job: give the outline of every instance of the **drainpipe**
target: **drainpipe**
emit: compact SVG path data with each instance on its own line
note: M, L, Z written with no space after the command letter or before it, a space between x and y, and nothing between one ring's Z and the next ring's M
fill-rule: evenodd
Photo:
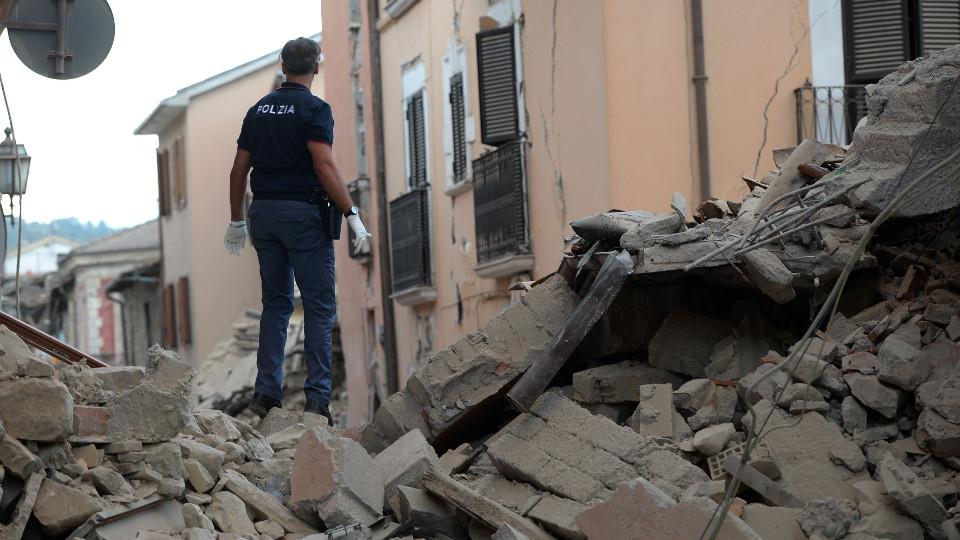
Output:
M691 11L694 53L694 73L693 77L697 114L697 136L700 196L701 202L708 200L711 195L708 122L706 85L708 78L706 73L704 47L702 0L691 0Z
M388 211L388 203L386 193L385 158L383 126L382 84L380 62L380 38L377 23L379 15L379 0L367 0L367 25L370 53L371 91L372 111L371 126L374 136L374 147L376 167L375 176L377 191L376 201L377 213L378 256L380 279L381 302L384 326L382 347L384 352L386 366L386 383L388 395L399 391L399 371L397 357L394 316L392 294L392 266L390 255Z

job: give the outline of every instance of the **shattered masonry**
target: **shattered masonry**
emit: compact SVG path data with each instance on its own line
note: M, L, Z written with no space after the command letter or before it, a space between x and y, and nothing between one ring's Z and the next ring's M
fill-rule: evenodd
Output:
M878 230L839 300L837 315L805 342L802 334L871 223L902 187L960 148L960 95L953 96L923 135L960 72L960 46L900 67L868 92L869 115L848 149L807 141L788 152L776 152L778 165L743 201L707 201L687 224L678 213L612 212L581 218L557 273L531 285L524 298L463 339L428 359L362 430L340 430L318 416L277 408L254 425L208 406L241 413L257 322L247 319L200 377L172 353L153 347L148 368L80 368L40 359L14 334L0 327L0 538L168 539L277 538L600 539L699 538L734 478L742 484L719 532L722 539L958 539L960 467L960 181L945 168L896 217ZM542 394L520 413L505 398L515 384L550 356L588 291L605 286L596 270L623 249L633 257L634 269L619 294ZM741 465L746 437L768 416L757 446ZM900 178L917 147L915 164Z

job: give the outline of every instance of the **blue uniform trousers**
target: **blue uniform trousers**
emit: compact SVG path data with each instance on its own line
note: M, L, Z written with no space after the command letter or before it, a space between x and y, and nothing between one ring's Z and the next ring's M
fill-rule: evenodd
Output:
M335 293L335 262L333 242L325 229L319 206L304 202L280 200L255 200L249 209L250 232L259 260L262 289L262 311L257 358L258 373L254 391L282 400L283 362L288 323L294 307L294 278L300 290L305 318L305 360L308 374L304 389L307 399L328 404L331 390L332 332L336 316Z

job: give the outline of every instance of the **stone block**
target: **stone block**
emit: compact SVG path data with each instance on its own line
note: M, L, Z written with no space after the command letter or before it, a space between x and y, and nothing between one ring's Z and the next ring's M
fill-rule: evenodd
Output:
M101 503L95 498L77 489L46 479L41 485L34 509L34 515L42 526L45 532L53 536L60 536L73 530L85 521L92 515L104 509Z
M16 477L25 481L33 474L40 471L43 467L42 461L18 440L10 435L5 435L0 440L0 464Z
M852 396L846 396L841 403L841 412L844 429L851 434L867 428L868 414L866 409L857 399Z
M796 298L796 292L793 287L793 274L776 255L765 249L757 249L743 255L744 266L751 281L758 289L778 304L786 304Z
M829 363L821 359L817 356L808 352L808 353L793 359L786 359L790 363L787 368L794 380L809 384L819 380L827 368Z
M159 483L157 487L157 493L163 496L178 499L182 497L185 491L186 487L184 478L180 477L173 478L165 477Z
M741 516L744 522L756 533L762 538L767 539L790 540L806 540L807 536L796 521L801 509L768 506L761 504L747 504Z
M206 468L198 461L194 459L185 459L184 464L187 474L187 478L193 488L200 493L207 493L214 487L215 481Z
M837 426L816 413L807 413L798 420L765 401L760 401L753 407L760 419L765 418L772 407L773 411L764 432L765 439L777 461L781 474L780 485L789 486L790 491L804 502L831 497L837 499L853 499L852 483L870 478L866 472L855 473L830 461L829 451L833 444L845 438ZM748 430L751 423L749 414L743 418L744 427Z
M90 445L78 446L73 447L71 451L76 460L82 460L87 468L93 468L98 466L102 463L104 456L104 452L102 449L98 449L94 444L88 444Z
M9 435L21 440L48 441L57 441L64 440L73 432L74 401L64 383L54 379L26 378L0 380L0 419Z
M245 463L236 469L258 488L268 493L282 503L286 502L290 494L290 477L293 465L293 459L281 458L272 458L262 461L253 461Z
M789 409L792 403L799 400L804 401L824 401L823 394L816 388L806 383L791 383L784 391L777 403L781 408Z
M653 384L669 384L673 388L679 387L683 382L683 378L668 371L652 367L645 362L627 361L621 363L600 366L575 373L573 377L574 399L584 403L616 403L641 401L641 386Z
M857 398L862 404L888 418L892 419L896 417L902 395L900 390L883 384L876 376L865 375L858 373L846 373L844 378L853 396Z
M384 485L380 470L376 463L358 443L348 438L318 435L316 430L307 430L297 446L291 478L291 493L289 504L307 514L319 515L326 526L331 527L359 522L369 526L379 517L384 503Z
M912 470L891 454L887 453L877 470L877 476L889 495L908 513L920 522L931 536L935 538L944 538L940 524L950 518L942 503L941 499L933 495L924 485Z
M790 383L790 377L785 371L779 370L774 374L767 376L767 372L778 369L775 364L764 363L752 373L740 379L737 383L737 391L741 398L748 403L753 404L763 400L773 401L782 389Z
M673 498L653 484L641 477L622 484L609 500L582 512L576 517L576 523L588 539L643 540L657 538L698 538L709 522L717 504L707 499L693 499L676 503ZM738 517L729 514L721 527L719 537L730 540L762 540Z
M147 366L147 377L152 384L171 393L181 395L189 395L192 389L192 381L196 372L188 363L183 361L175 352L164 349L157 345L153 345L148 351Z
M225 489L233 493L243 501L258 519L270 520L278 524L286 531L294 534L315 532L312 527L295 516L291 511L269 494L259 489L239 472L228 470L223 472L221 476Z
M143 450L143 442L136 440L131 440L127 441L117 441L111 442L103 447L103 451L107 454L122 454L134 452L139 452Z
M703 408L713 403L716 397L715 385L711 380L702 378L688 381L682 385L673 392L673 402L677 409L688 412L694 412Z
M100 466L92 469L87 472L98 492L102 495L133 496L133 489L120 473L105 466Z
M221 531L248 537L258 537L259 534L247 512L246 507L241 499L229 491L221 491L214 494L211 503L206 509L206 514Z
M182 510L185 526L188 528L199 528L211 531L215 531L214 523L205 515L200 507L195 504L187 503L183 505Z
M168 390L162 385L150 382L145 382L120 394L108 406L111 416L107 437L113 440L137 440L147 443L158 442L172 439L184 428L191 419L190 415L192 404L189 395Z
M685 311L675 311L668 315L649 344L648 358L651 366L694 377L701 377L705 375L704 368L708 363L715 344L729 335L734 327L728 322Z
M472 446L468 443L465 443L456 448L449 450L439 457L439 466L441 471L449 475L458 472L467 466L471 459L473 452Z
M464 532L454 510L441 499L425 491L416 488L405 486L399 486L396 494L391 501L391 507L394 511L394 515L405 525L412 525L416 530L445 535L452 538L457 538L463 536Z
M163 476L176 477L181 477L186 475L183 463L183 458L180 446L172 442L167 442L142 447L145 453L144 462L155 471Z
M698 452L707 456L711 456L716 454L723 450L727 443L732 438L736 431L732 423L726 423L708 427L699 431L694 434L693 445Z
M938 457L955 457L960 456L960 425L949 422L942 415L929 408L922 411L919 416L915 437L919 446Z
M913 391L929 377L929 367L925 361L925 357L919 355L921 351L902 341L895 336L890 336L883 342L878 351L877 362L877 375L880 381L908 391Z
M439 464L439 459L434 449L426 440L420 430L413 430L400 438L376 456L375 461L383 475L386 499L392 498L396 493L397 487L402 485L416 487L420 486L420 477L424 471Z
M194 459L201 463L207 470L212 478L218 478L227 454L222 451L195 440L182 437L178 437L173 441L180 447L182 457Z
M806 506L797 517L797 521L805 534L811 538L827 540L838 540L844 537L847 533L860 519L860 513L855 504L850 500L843 499L839 500L827 498L813 501Z
M544 494L527 513L527 517L532 519L553 535L563 540L586 540L585 536L580 530L576 522L576 516L586 510L588 506L571 500L562 498L549 494Z
M852 471L857 472L863 471L866 467L867 463L866 457L858 444L852 441L844 439L835 441L831 446L829 452L830 458L835 464L842 465Z
M265 417L262 418L256 427L257 431L266 437L290 427L302 422L302 411L296 411L289 409L275 408L270 410Z
M235 420L221 411L217 410L202 410L194 412L193 416L199 426L206 435L217 438L224 441L234 441L238 440L242 437L242 433L235 423Z
M140 384L145 376L145 368L137 366L112 366L108 367L100 368L91 371L99 382L102 390L116 393L120 393L133 388Z
M672 415L674 411L672 389L671 384L651 384L639 386L637 394L638 402L637 407L626 423L636 432L646 436L667 437L673 437L673 424Z

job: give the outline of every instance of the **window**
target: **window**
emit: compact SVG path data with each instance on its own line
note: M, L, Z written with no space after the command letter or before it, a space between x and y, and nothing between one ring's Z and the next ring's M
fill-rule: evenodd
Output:
M169 152L157 150L157 156L158 191L159 207L160 216L170 216L170 186L169 163Z
M186 174L183 138L181 137L174 141L173 150L173 162L172 166L173 186L173 201L177 208L182 208L187 204L186 183Z
M174 285L169 284L164 287L164 296L163 300L164 306L162 333L162 339L164 347L173 348L177 347L176 308L175 294Z
M484 144L497 145L519 138L519 121L515 45L513 26L478 33L476 37L481 123L481 139Z
M409 173L408 185L411 189L426 186L427 182L427 165L426 132L424 112L424 95L422 89L407 98L407 142Z
M450 79L449 98L451 115L453 183L463 182L467 177L467 164L468 158L467 153L465 115L466 117L464 94L463 73L461 72L453 75Z
M181 345L187 346L192 343L191 327L189 281L188 277L180 277L177 283L178 323L178 327Z
M937 51L960 42L960 3L956 0L844 0L843 9L847 83L870 83L875 82L904 62L931 52Z

